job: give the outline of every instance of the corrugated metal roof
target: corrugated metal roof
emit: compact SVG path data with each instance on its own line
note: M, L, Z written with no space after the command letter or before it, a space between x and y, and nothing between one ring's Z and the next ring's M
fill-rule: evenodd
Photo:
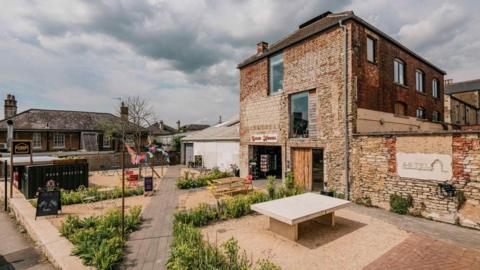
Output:
M190 134L182 139L182 141L239 141L240 138L239 133L239 116L237 115L224 122L197 132Z
M445 86L445 93L448 94L460 93L463 92L476 91L480 90L480 78L476 80L464 81L455 83L447 84Z

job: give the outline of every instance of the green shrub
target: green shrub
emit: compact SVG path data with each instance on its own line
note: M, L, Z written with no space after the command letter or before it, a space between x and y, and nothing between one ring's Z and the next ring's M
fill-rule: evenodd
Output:
M295 185L294 184L294 176L293 172L288 172L286 175L284 183L285 188L288 190L293 189Z
M404 197L395 193L390 196L390 211L395 213L402 214L406 214L408 213L408 209L413 205L413 198L409 195L406 197Z
M89 266L93 266L100 270L107 269L111 269L123 259L123 249L125 245L125 241L121 237L121 210L115 209L102 216L90 217L80 219L75 216L68 216L61 226L60 231L61 235L67 238L74 245L73 254L80 257L85 265ZM125 215L125 231L127 234L135 230L141 223L141 207L134 207Z
M259 270L281 270L281 268L270 261L266 259L261 259L257 261L258 269Z
M275 176L267 176L267 183L266 187L267 193L269 197L269 198L273 199L275 198L275 194L276 182L275 184L276 179Z
M67 191L61 189L61 201L62 205L66 205L83 203L86 197L92 197L91 201L99 201L103 200L120 198L122 195L122 190L120 187L116 187L112 190L99 191L97 187L87 188L80 186L77 190ZM139 186L138 187L125 189L125 197L135 196L143 194L143 187ZM32 205L36 206L36 201L32 199Z
M217 168L213 168L208 174L199 176L195 178L194 179L189 171L184 172L184 175L176 180L176 186L180 189L188 189L202 187L207 186L212 180L230 177L234 176L230 173L221 171Z

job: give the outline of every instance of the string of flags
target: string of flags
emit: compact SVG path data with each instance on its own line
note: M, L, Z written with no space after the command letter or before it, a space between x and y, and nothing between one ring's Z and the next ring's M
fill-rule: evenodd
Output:
M148 162L150 158L151 159L154 158L154 154L156 153L160 153L164 156L167 163L171 162L170 161L169 158L169 154L164 150L162 148L158 148L155 146L148 147L146 148L146 152L142 152L139 154L130 146L126 143L125 142L125 146L129 155L130 155L130 160L132 164L136 165L141 163L142 162Z

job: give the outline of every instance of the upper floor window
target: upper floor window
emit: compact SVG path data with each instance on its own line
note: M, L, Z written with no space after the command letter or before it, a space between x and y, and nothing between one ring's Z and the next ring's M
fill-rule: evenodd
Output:
M394 82L403 85L405 85L405 65L403 61L399 59L394 59Z
M42 144L41 146L41 133L36 132L32 134L32 140L33 148L36 149L37 149L41 148Z
M53 148L65 148L65 134L63 133L54 133L53 136Z
M397 102L396 101L394 110L396 115L406 116L407 112L407 107L405 103L401 102Z
M283 55L284 54L280 53L270 57L269 62L269 77L270 83L269 81L270 94L275 93L282 90L283 88Z
M416 90L419 92L424 93L424 81L425 75L423 71L417 69L416 72Z
M437 79L433 79L432 82L432 94L433 98L438 98L440 97L439 92L439 81Z
M435 122L440 122L440 113L438 111L434 111L432 114L432 121Z
M373 38L369 36L367 36L367 60L370 62L375 63L376 61L376 40Z
M291 137L296 138L304 138L308 137L308 126L309 122L308 111L308 92L301 92L303 93L294 94L290 96L290 109L291 113L290 118L290 131Z
M426 115L425 110L423 107L418 107L416 111L416 117L420 119L426 119Z

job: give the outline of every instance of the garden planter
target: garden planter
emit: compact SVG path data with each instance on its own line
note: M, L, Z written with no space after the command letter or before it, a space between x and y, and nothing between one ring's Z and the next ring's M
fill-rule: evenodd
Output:
M332 191L321 191L321 195L330 196L330 197L334 197L334 192Z

